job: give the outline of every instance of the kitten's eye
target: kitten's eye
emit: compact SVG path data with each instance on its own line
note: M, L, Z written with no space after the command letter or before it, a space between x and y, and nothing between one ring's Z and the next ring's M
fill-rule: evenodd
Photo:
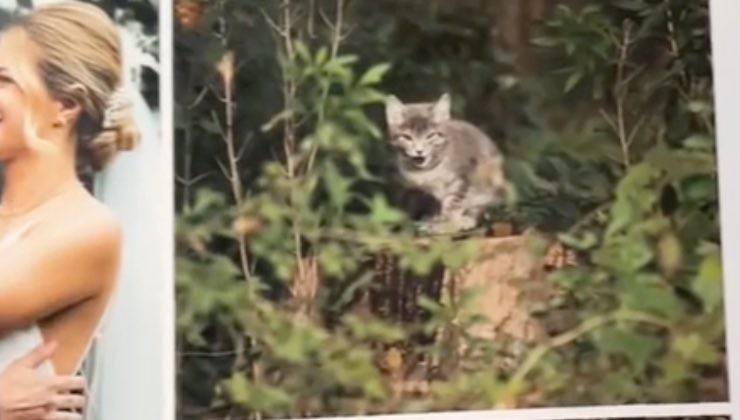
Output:
M443 135L439 132L430 132L426 137L427 139L432 140L443 137L441 136Z
M412 137L406 134L400 134L395 137L395 140L398 142L408 142L412 141Z

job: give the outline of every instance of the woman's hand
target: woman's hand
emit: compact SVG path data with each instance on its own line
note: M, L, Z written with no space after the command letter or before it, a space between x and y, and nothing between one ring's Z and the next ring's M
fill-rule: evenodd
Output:
M73 392L84 392L85 384L83 377L73 376L55 376L43 377L38 374L36 370L40 365L51 357L56 347L56 343L48 343L39 346L30 353L9 365L0 375L0 420L81 420L82 416L73 411L80 411L84 408L85 400L84 396Z

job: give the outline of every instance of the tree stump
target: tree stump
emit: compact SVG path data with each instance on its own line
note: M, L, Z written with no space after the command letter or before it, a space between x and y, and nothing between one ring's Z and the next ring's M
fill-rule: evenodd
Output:
M446 273L443 287L447 298L454 302L460 299L463 293L474 290L477 295L470 310L485 317L487 321L473 326L469 332L473 336L486 339L495 340L503 335L512 338L529 342L542 340L547 336L545 329L532 313L537 309L547 305L557 294L556 289L545 281L545 274L550 263L548 259L549 250L553 245L544 238L531 233L517 236L476 239L480 244L480 253L478 258L456 273Z
M512 236L509 228L509 236L469 238L460 241L476 241L479 251L476 258L461 269L453 271L440 267L425 278L406 273L386 255L380 257L376 267L376 286L369 303L375 315L394 322L401 323L424 321L425 312L418 308L417 297L424 295L456 309L460 320L476 317L482 320L470 326L464 325L466 335L475 339L505 346L508 355L495 359L494 364L497 369L509 370L521 363L522 351L527 347L520 344L543 342L549 337L548 328L536 313L550 308L554 299L559 297L559 291L545 279L549 270L576 263L574 257L557 242L532 232ZM406 345L434 341L442 348L448 348L448 357L435 357L409 360L402 347L392 347L387 350L385 359L399 360L397 369L387 369L399 398L408 395L424 395L427 391L431 377L456 372L466 356L477 351L469 346L470 342L459 335L459 326L451 325L450 329L442 328L431 337L414 337ZM464 298L468 293L472 293L472 300Z
M558 292L544 277L550 268L573 264L572 258L555 242L535 233L525 233L503 237L487 237L462 239L479 243L479 256L456 273L439 266L426 277L417 276L400 269L394 257L383 254L377 256L375 267L375 283L368 300L371 312L384 319L401 324L422 321L425 313L418 306L418 297L425 296L448 305L455 305L465 293L474 291L477 295L470 307L460 308L482 316L487 320L476 325L468 332L475 337L494 340L502 336L530 342L544 339L546 330L533 313L546 308Z

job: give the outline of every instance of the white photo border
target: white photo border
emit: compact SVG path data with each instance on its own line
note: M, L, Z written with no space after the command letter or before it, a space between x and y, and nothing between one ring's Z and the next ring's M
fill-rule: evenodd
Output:
M711 0L710 4L713 54L715 107L720 198L720 218L722 238L725 320L729 390L729 398L732 407L731 414L740 418L740 347L740 285L737 281L740 277L740 196L740 149L740 50L737 45L740 40L740 4L735 0Z
M359 419L378 420L556 420L560 419L575 420L646 418L719 416L730 415L731 409L731 403L719 403L661 404L619 405L615 405L545 408L507 409L480 411L467 411L388 415L348 417L322 417L315 420L355 420Z
M176 394L177 384L176 375L175 270L174 266L175 252L175 244L174 165L174 73L174 52L173 0L155 0L159 7L159 69L160 132L162 137L162 166L164 184L161 205L163 230L169 233L163 240L163 247L160 251L165 259L163 272L167 287L163 295L166 299L162 306L162 319L169 327L162 335L161 347L166 354L162 355L163 364L161 368L162 382L166 388L162 390L162 419L176 419Z

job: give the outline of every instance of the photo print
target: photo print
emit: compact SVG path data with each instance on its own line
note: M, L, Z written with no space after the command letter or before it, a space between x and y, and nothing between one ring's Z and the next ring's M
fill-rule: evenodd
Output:
M174 0L175 56L176 263L178 419L295 418L643 404L726 403L728 398L714 97L708 1L598 0L406 0L281 0Z

